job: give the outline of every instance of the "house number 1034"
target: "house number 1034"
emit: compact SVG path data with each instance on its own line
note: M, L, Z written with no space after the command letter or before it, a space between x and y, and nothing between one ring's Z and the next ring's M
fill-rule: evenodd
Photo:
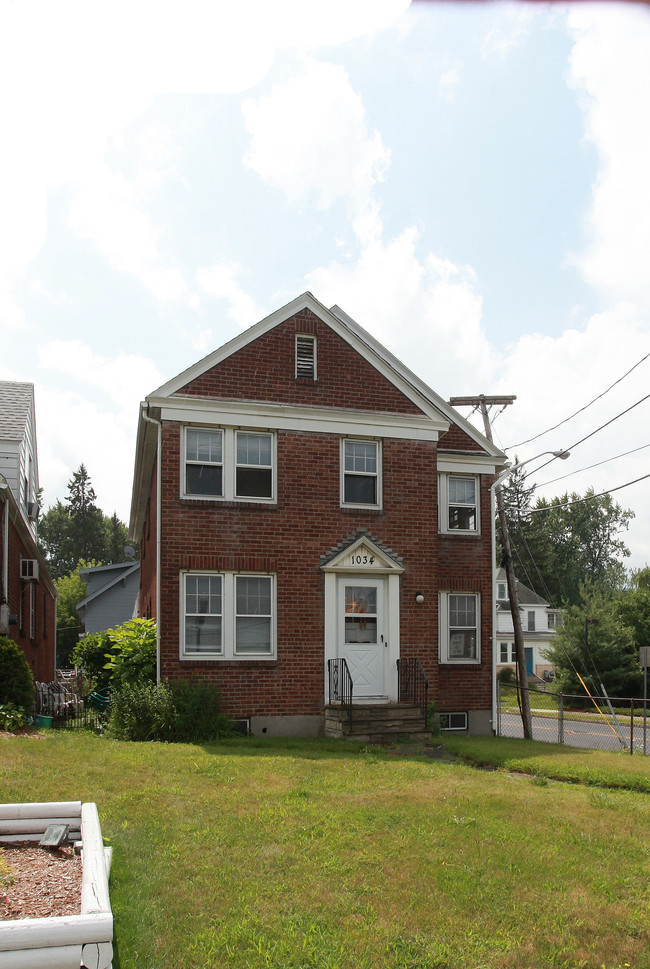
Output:
M373 565L375 560L375 555L359 554L352 554L350 564L355 565Z

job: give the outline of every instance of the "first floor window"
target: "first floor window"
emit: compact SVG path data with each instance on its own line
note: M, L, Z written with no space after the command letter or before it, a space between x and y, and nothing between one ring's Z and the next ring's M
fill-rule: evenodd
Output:
M441 593L440 624L440 661L447 663L478 663L480 659L479 629L480 625L480 596L476 594L454 593Z
M275 593L273 576L230 573L216 573L198 572L183 574L182 579L183 637L181 655L185 658L207 658L211 657L234 658L268 658L275 653L274 632Z
M342 500L343 504L369 506L376 506L380 505L379 490L379 445L377 441L366 441L345 439L343 443L343 469Z
M509 656L508 643L503 641L500 645L500 662L506 664L509 662Z

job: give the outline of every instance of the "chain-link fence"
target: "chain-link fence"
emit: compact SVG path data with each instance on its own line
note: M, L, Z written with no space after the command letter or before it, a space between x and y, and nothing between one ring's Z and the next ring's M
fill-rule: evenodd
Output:
M521 691L525 689L529 698L533 739L577 747L645 754L649 752L650 741L647 722L647 701L634 698L612 698L601 696L572 696L548 691L503 684L497 682L497 735L504 737L523 737L521 709Z

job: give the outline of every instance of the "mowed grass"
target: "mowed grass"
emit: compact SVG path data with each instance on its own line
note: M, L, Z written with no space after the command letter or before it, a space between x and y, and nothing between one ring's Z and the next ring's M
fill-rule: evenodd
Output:
M104 833L114 848L111 891L116 927L116 969L450 969L650 967L650 798L643 792L550 782L538 771L536 776L477 768L328 742L228 742L213 746L126 744L93 736L51 732L45 739L0 738L0 801L81 799L97 801Z

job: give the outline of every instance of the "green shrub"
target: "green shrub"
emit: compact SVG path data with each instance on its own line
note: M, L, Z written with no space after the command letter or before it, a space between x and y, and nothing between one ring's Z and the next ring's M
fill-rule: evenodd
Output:
M199 742L215 739L230 733L230 720L219 712L219 689L212 684L195 680L156 684L148 681L123 682L115 686L112 692L108 732L117 739L135 741Z
M32 718L28 715L24 709L16 706L13 702L0 704L0 730L12 732L29 724Z
M69 660L74 666L80 668L91 681L95 688L100 689L106 688L110 680L110 672L105 669L106 663L106 657L111 647L109 631L96 633L90 633L81 638L70 655Z
M500 683L506 685L514 685L516 681L515 672L513 668L509 667L503 667L497 675L497 678Z
M166 684L156 684L145 680L137 682L124 682L116 686L112 691L109 723L108 728L110 735L117 739L133 741L162 740L167 741L171 739L176 714L174 706L172 692Z
M0 636L0 703L12 703L30 713L34 706L35 694L33 675L23 651L17 643L7 637Z
M133 682L145 680L155 681L156 671L156 655L157 641L155 620L151 619L135 618L113 629L109 629L106 634L110 642L110 651L105 654L108 661L103 668L108 671L111 684Z
M182 742L199 742L211 740L230 732L230 720L220 712L220 689L214 684L197 679L172 681L168 684L172 694L176 714L173 739Z

